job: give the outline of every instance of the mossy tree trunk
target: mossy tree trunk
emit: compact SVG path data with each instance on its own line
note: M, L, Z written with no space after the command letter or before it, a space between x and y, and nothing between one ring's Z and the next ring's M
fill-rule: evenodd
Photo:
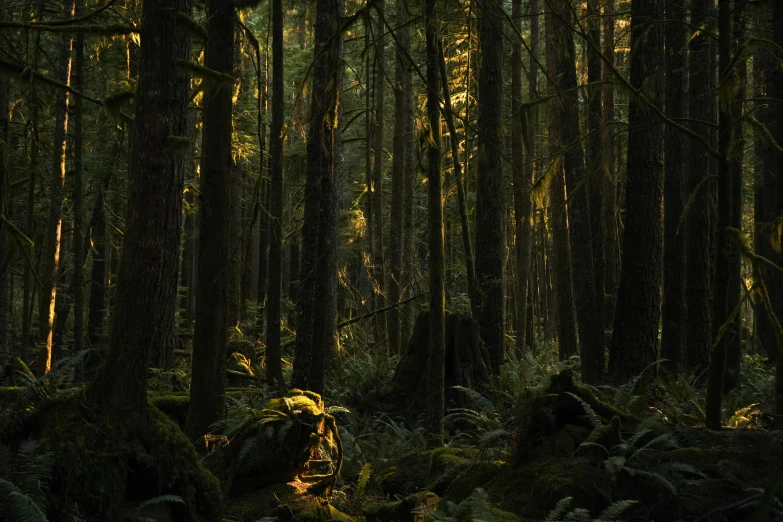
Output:
M180 243L182 194L183 187L182 150L174 140L183 138L185 131L189 80L176 65L178 59L186 58L190 52L187 35L176 14L190 10L190 0L162 0L158 2L145 2L142 9L140 71L129 168L128 208L123 251L117 274L116 302L111 333L109 354L89 390L89 395L105 412L130 424L147 425L147 374L153 346L163 343L170 332L170 319L176 306L178 257Z
M427 381L427 425L429 432L429 444L434 447L440 447L443 443L443 418L445 406L444 388L445 372L445 288L443 203L441 169L441 132L440 101L438 93L440 66L439 48L440 44L435 0L427 0L425 7L427 73L428 161L428 225L429 247L429 331ZM451 136L452 141L457 136Z
M230 276L228 268L231 262L230 222L231 176L232 104L233 86L231 81L206 79L204 100L201 172L200 227L198 253L198 274L192 368L191 398L186 427L186 432L192 439L203 435L213 423L222 418L225 412L226 352ZM207 5L207 28L208 38L205 53L205 66L214 71L230 76L233 72L235 13L233 4L217 0L210 0Z
M270 138L270 212L269 261L267 301L266 370L267 381L270 385L284 387L281 358L282 282L282 255L283 239L282 234L283 166L283 138L282 133L285 107L284 101L283 26L283 15L282 0L272 0L272 44L273 48L272 115Z
M500 129L502 114L502 78L503 32L500 28L504 22L501 7L495 0L479 0L479 38L481 53L478 87L478 148L478 178L476 190L476 274L478 290L478 321L481 339L489 354L493 374L499 374L504 352L504 305L503 270L505 201L503 186L503 174L501 166L502 144Z
M383 159L385 155L384 146L385 85L386 81L385 66L385 54L386 38L384 38L384 26L381 18L384 12L384 0L374 0L372 4L378 15L372 35L375 43L374 50L374 123L372 131L372 150L373 154L372 187L373 222L374 232L373 238L375 242L373 265L375 270L375 284L377 284L376 307L382 307L387 305L386 282L386 259L384 241L384 214ZM381 348L387 349L388 336L387 319L385 315L380 315L373 318L379 337L376 341L382 341Z
M336 351L337 243L337 199L335 191L338 184L338 160L336 151L339 147L340 97L342 90L343 66L341 62L342 37L340 33L340 23L344 8L343 0L316 0L315 35L310 127L307 145L307 172L302 240L301 286L297 306L297 333L292 386L322 394L328 360Z
M772 13L771 24L773 31L772 38L778 49L783 49L783 2L776 1L772 5ZM773 66L768 85L768 93L769 99L783 100L783 68ZM776 359L775 413L783 414L783 356L778 352ZM773 135L778 144L783 143L783 104L775 103L770 119L775 123ZM777 189L777 197L779 202L783 200L783 183L779 183ZM778 302L783 301L781 286L774 286ZM776 161L778 178L780 178L780 155ZM780 309L775 311L779 320L783 316ZM776 55L779 61L782 53L777 51ZM780 278L777 284L781 284Z
M615 311L616 291L618 285L619 263L620 258L617 215L616 211L617 185L615 178L615 171L614 136L615 132L614 121L614 89L613 82L608 80L612 77L614 65L614 26L615 22L613 0L608 0L603 7L603 77L607 80L602 85L602 125L602 166L605 171L603 177L605 225L606 229L605 246L605 269L604 290L605 294L604 313L604 328L612 329Z
M664 193L664 229L663 288L661 358L665 359L664 366L675 372L679 363L684 362L686 315L687 311L686 293L685 232L680 225L681 216L685 207L687 195L687 167L689 143L678 130L666 125L664 138L665 156ZM686 32L687 11L685 0L676 0L666 5L666 17L668 21L665 32L666 45L665 64L666 84L665 99L667 116L677 122L687 116L687 99L683 87L687 80L685 74L687 61Z
M629 111L628 159L626 197L626 218L623 242L623 259L612 343L609 358L609 373L615 379L623 381L634 377L657 359L658 331L660 312L660 287L662 274L663 222L662 208L663 192L663 125L659 118L650 111L635 97L631 97ZM663 101L663 79L664 51L663 26L655 21L664 8L662 0L631 0L631 47L633 51L630 68L630 80L633 88L643 91L649 102L660 107Z

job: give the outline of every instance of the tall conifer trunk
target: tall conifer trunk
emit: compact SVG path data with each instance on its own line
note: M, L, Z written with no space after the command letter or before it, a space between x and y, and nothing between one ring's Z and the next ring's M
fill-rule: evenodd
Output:
M60 266L63 202L64 198L66 166L66 139L68 123L69 92L59 88L56 92L56 108L55 125L53 133L53 162L50 181L49 215L45 233L43 267L38 311L39 329L39 341L42 351L38 356L37 369L40 374L45 374L50 370L52 362L52 348L55 307ZM70 85L71 69L72 35L64 32L61 39L57 78L61 84ZM64 0L64 18L73 17L75 6L74 0Z
M230 242L230 189L232 162L231 151L232 129L232 81L212 79L206 79L204 98L200 202L200 218L198 256L198 273L190 403L185 431L193 439L207 432L210 425L222 418L225 412L226 355L230 255L232 246ZM235 13L232 3L216 0L209 0L207 4L207 29L208 37L205 53L205 66L230 77L233 72Z
M502 77L503 31L499 29L503 22L502 10L496 0L479 0L479 38L482 56L479 74L478 153L478 180L476 190L476 274L478 290L478 321L481 339L488 353L492 373L498 376L504 353L504 333L503 270L505 201L503 187L503 175L501 167L502 143L500 132L502 113Z
M636 376L657 359L658 331L660 312L660 287L662 275L663 226L662 208L664 175L663 166L663 125L659 118L638 99L631 95L629 110L629 123L625 229L623 239L623 259L613 337L609 357L609 375L616 380L624 381ZM631 0L631 46L630 83L651 103L661 107L663 100L664 41L662 24L658 21L663 13L663 0Z
M171 142L173 138L183 138L185 130L188 80L176 65L187 45L187 31L180 26L178 12L188 12L190 0L163 0L156 2L145 2L142 11L140 72L129 168L128 207L123 253L117 274L116 305L113 316L109 354L88 392L105 412L133 426L145 426L147 414L147 375L153 347L163 342L169 334L170 320L176 306L179 241L181 232L182 178L182 149Z

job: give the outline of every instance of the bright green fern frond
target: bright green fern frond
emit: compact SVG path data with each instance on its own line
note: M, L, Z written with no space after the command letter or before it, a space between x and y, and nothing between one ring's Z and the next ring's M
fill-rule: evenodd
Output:
M356 495L357 499L363 496L372 473L372 464L368 462L362 468L360 472L357 484Z

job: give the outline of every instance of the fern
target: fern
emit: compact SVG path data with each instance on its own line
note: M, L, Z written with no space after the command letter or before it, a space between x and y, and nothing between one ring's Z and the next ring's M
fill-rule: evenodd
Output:
M372 473L372 463L366 463L363 467L359 474L356 491L356 496L357 500L364 496L365 491Z
M564 392L574 398L582 407L584 409L589 421L594 428L598 428L603 426L603 422L602 418L598 415L592 407L579 396L571 392Z
M179 496L170 494L166 494L151 498L143 502L139 505L137 509L141 510L147 507L152 506L158 505L166 503L176 503L185 504L185 501Z
M4 518L10 522L47 522L46 514L33 498L21 490L16 484L4 479L0 479L0 515L4 515Z
M612 505L603 510L596 521L597 522L615 522L620 519L623 514L634 505L638 502L634 500L622 500L613 503Z
M463 392L473 404L477 406L481 410L488 413L495 413L495 408L494 404L480 393L473 389L460 386L454 386L453 389Z
M572 502L572 497L565 497L557 502L556 506L548 515L545 520L545 522L558 522L568 512Z

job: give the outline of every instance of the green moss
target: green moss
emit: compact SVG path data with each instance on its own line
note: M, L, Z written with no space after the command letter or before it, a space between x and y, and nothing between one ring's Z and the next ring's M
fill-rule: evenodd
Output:
M541 520L553 509L559 500L569 496L573 498L573 505L585 508L596 514L612 503L610 480L601 465L578 459L556 459L532 461L518 468L499 474L487 487L490 497L502 508L529 518Z
M260 491L233 499L227 504L227 513L239 522L251 522L263 517L275 516L279 521L322 522L334 520L345 522L354 522L354 518L342 512L324 500L309 493L307 484L297 481L288 483L272 485Z
M398 501L392 502L374 501L366 502L363 506L362 512L367 522L422 522L428 519L426 514L420 511L431 509L432 510L436 509L440 500L438 496L431 492L420 492L408 496Z
M622 443L622 437L620 431L621 423L618 416L613 417L608 425L596 427L592 432L588 438L589 442L597 444L607 449L610 449L616 445Z
M555 438L553 451L555 456L560 457L569 457L579 448L580 444L586 440L590 434L589 430L583 427L569 424L559 431Z
M149 402L161 411L178 425L184 427L187 417L189 405L189 396L185 394L164 394L160 395L150 395Z
M154 406L150 406L148 426L137 429L114 423L106 415L94 415L80 394L58 399L39 412L41 451L54 453L55 459L55 475L52 482L50 508L57 514L66 513L76 504L80 513L105 520L119 520L131 509L147 499L164 494L176 495L183 499L184 504L171 504L171 517L173 521L220 521L222 512L222 497L218 480L203 468L195 450L179 427Z

